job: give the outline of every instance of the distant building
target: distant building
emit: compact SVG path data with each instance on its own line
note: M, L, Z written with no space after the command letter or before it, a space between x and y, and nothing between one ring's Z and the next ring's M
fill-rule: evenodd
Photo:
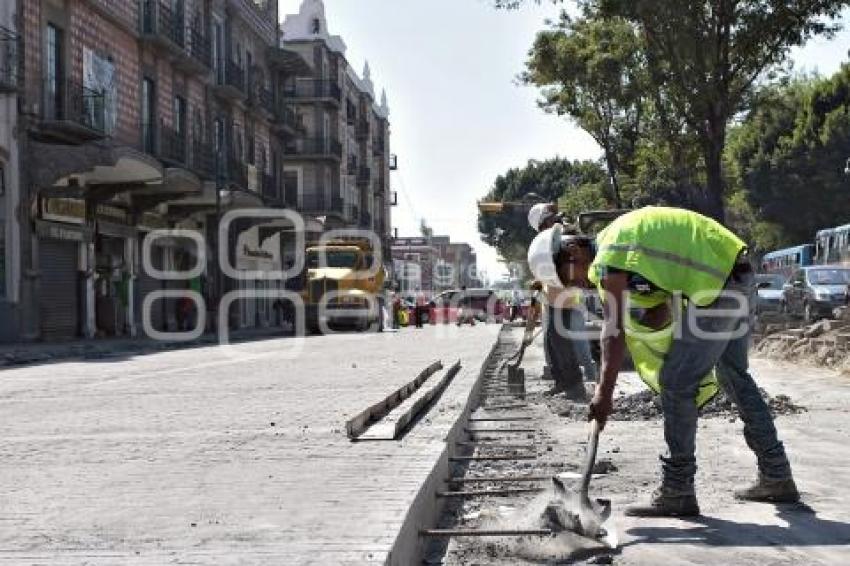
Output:
M414 294L421 291L429 295L445 290L463 287L474 288L482 285L477 269L477 256L472 246L466 243L452 243L449 236L433 236L429 237L409 237L395 238L392 245L393 273L398 288L404 294Z

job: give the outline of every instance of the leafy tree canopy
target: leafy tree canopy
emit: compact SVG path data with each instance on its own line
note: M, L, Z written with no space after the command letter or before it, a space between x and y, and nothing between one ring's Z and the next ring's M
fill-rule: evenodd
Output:
M605 171L598 163L590 161L571 161L560 157L546 161L530 161L525 167L512 169L496 178L493 186L483 200L501 202L521 202L530 194L538 195L527 202L531 204L541 201L555 202L564 195L568 195L588 185L605 186ZM496 248L502 258L508 261L524 262L528 246L535 235L527 220L527 207L523 209L510 208L499 214L479 214L478 227L483 241ZM578 209L582 210L593 207L589 206Z

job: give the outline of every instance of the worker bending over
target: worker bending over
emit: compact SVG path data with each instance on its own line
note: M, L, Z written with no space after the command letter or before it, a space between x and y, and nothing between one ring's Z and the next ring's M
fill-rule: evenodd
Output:
M748 370L749 322L749 302L754 291L754 275L744 242L718 222L693 212L674 208L647 207L620 216L593 240L584 236L565 235L558 225L537 235L529 250L528 259L534 276L551 286L599 287L604 301L601 377L590 405L590 414L602 427L613 410L613 392L624 358L625 342L624 321L633 304L644 324L664 325L672 319L680 324L660 368L659 377L667 453L662 456L662 482L647 504L627 508L627 516L694 516L700 514L693 483L696 470L695 445L698 411L696 400L701 379L715 367L720 384L737 407L744 424L744 438L757 457L759 473L755 484L734 494L738 499L773 502L795 502L800 499L783 445L779 440L770 411Z

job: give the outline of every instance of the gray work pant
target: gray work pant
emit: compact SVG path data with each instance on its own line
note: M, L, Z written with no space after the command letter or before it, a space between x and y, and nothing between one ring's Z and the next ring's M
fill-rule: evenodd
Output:
M696 469L695 450L698 411L695 401L700 379L716 366L719 383L737 408L744 423L744 438L756 456L760 473L768 479L785 479L791 477L791 469L782 444L779 440L770 411L748 369L748 349L750 337L750 321L749 308L754 291L754 278L752 272L730 277L724 289L724 294L708 307L699 308L690 303L686 307L681 325L681 336L675 336L659 376L662 389L661 399L664 416L664 433L668 451L661 456L664 485L677 490L692 491ZM740 336L729 336L737 330Z
M556 388L565 390L582 384L582 369L587 380L596 380L596 366L592 358L589 344L587 339L582 333L585 329L584 315L582 311L577 309L560 309L548 306L546 313L544 343L544 351L547 364L551 369Z

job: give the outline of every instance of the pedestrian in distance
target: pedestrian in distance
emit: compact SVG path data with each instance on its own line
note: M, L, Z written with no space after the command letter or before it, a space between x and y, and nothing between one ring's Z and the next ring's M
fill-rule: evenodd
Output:
M646 207L618 217L593 240L586 236L568 235L557 225L540 233L530 245L528 259L533 275L552 286L597 287L602 295L604 308L601 378L590 404L590 415L602 428L613 411L613 391L623 362L626 343L624 322L633 304L648 314L644 320L667 320L665 309L682 323L673 337L658 374L667 450L662 456L662 480L647 504L627 507L626 515L682 517L700 514L694 486L696 469L695 444L698 414L697 399L702 378L714 368L721 386L736 405L744 424L744 438L758 460L758 476L755 484L735 492L736 499L790 504L800 499L783 443L779 440L771 413L748 369L750 302L755 289L754 274L745 243L720 223L692 211L661 207ZM670 300L677 295L684 301Z

